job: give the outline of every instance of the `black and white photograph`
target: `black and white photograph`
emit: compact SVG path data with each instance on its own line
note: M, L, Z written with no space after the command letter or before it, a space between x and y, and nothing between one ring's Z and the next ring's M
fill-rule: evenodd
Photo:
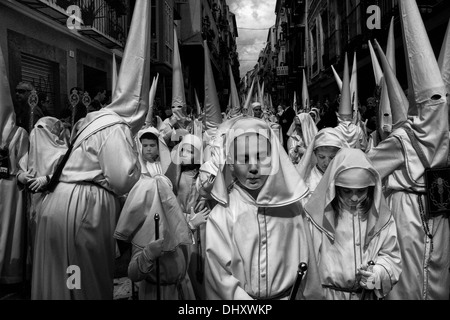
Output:
M302 312L302 303L290 300L310 300L316 310L330 300L370 300L369 314L387 306L374 301L450 301L450 1L438 0L0 0L0 309L18 301L66 300L116 301L148 301L153 311L162 308L169 318L218 318L252 316L271 319L287 317L287 312Z

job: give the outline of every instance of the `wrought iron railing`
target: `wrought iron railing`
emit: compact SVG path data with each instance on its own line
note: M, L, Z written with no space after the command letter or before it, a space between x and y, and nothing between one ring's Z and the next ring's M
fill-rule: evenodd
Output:
M128 18L126 14L128 9L124 0L74 0L70 1L66 0L54 0L55 4L66 10L69 6L74 5L79 6L81 13L81 17L83 21L83 25L92 27L104 34L116 40L120 43L125 44L127 35L127 26Z

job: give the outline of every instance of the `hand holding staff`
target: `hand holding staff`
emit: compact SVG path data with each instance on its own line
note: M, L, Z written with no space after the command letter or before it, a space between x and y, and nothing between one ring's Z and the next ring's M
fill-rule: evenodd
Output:
M157 292L157 300L161 300L160 283L160 269L159 258L157 258L156 261L156 272ZM159 238L159 223L160 217L158 213L156 213L154 217L155 223L155 240L158 240Z
M303 277L308 267L306 263L303 262L299 264L297 274L296 280L291 292L289 300L295 300L296 295L301 283Z
M362 290L362 294L360 300L365 300L367 289L363 288ZM367 265L368 267L371 266L375 265L374 261L372 260L370 260Z

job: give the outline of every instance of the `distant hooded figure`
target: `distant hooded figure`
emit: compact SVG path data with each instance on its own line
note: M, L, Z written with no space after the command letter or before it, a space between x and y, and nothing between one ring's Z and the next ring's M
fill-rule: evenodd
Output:
M296 164L299 162L307 148L310 145L318 131L314 121L308 113L300 113L295 117L293 122L287 134L289 138L288 139L287 150L290 158L293 163Z
M341 134L341 133L333 128L324 128L317 133L314 138L312 143L308 147L304 155L298 164L297 169L309 188L310 194L312 194L322 178L330 163L341 148L348 148L349 146L345 139ZM307 201L308 197L303 199Z

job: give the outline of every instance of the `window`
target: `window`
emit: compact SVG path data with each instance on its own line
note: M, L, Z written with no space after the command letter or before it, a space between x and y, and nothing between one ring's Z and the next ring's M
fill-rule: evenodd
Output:
M174 32L173 27L173 10L167 2L164 2L165 7L164 10L164 35L165 53L165 57L164 62L168 63L168 64L172 65L173 49L173 40L174 40L173 36Z
M58 74L59 68L59 64L45 59L21 52L21 80L31 83L38 93L45 93L50 99L48 110L51 115L56 115L55 102L59 94L59 88L57 88L57 84L59 84Z
M159 60L158 59L158 38L157 21L158 17L157 12L158 8L157 7L157 1L155 0L151 0L151 52L151 59Z

